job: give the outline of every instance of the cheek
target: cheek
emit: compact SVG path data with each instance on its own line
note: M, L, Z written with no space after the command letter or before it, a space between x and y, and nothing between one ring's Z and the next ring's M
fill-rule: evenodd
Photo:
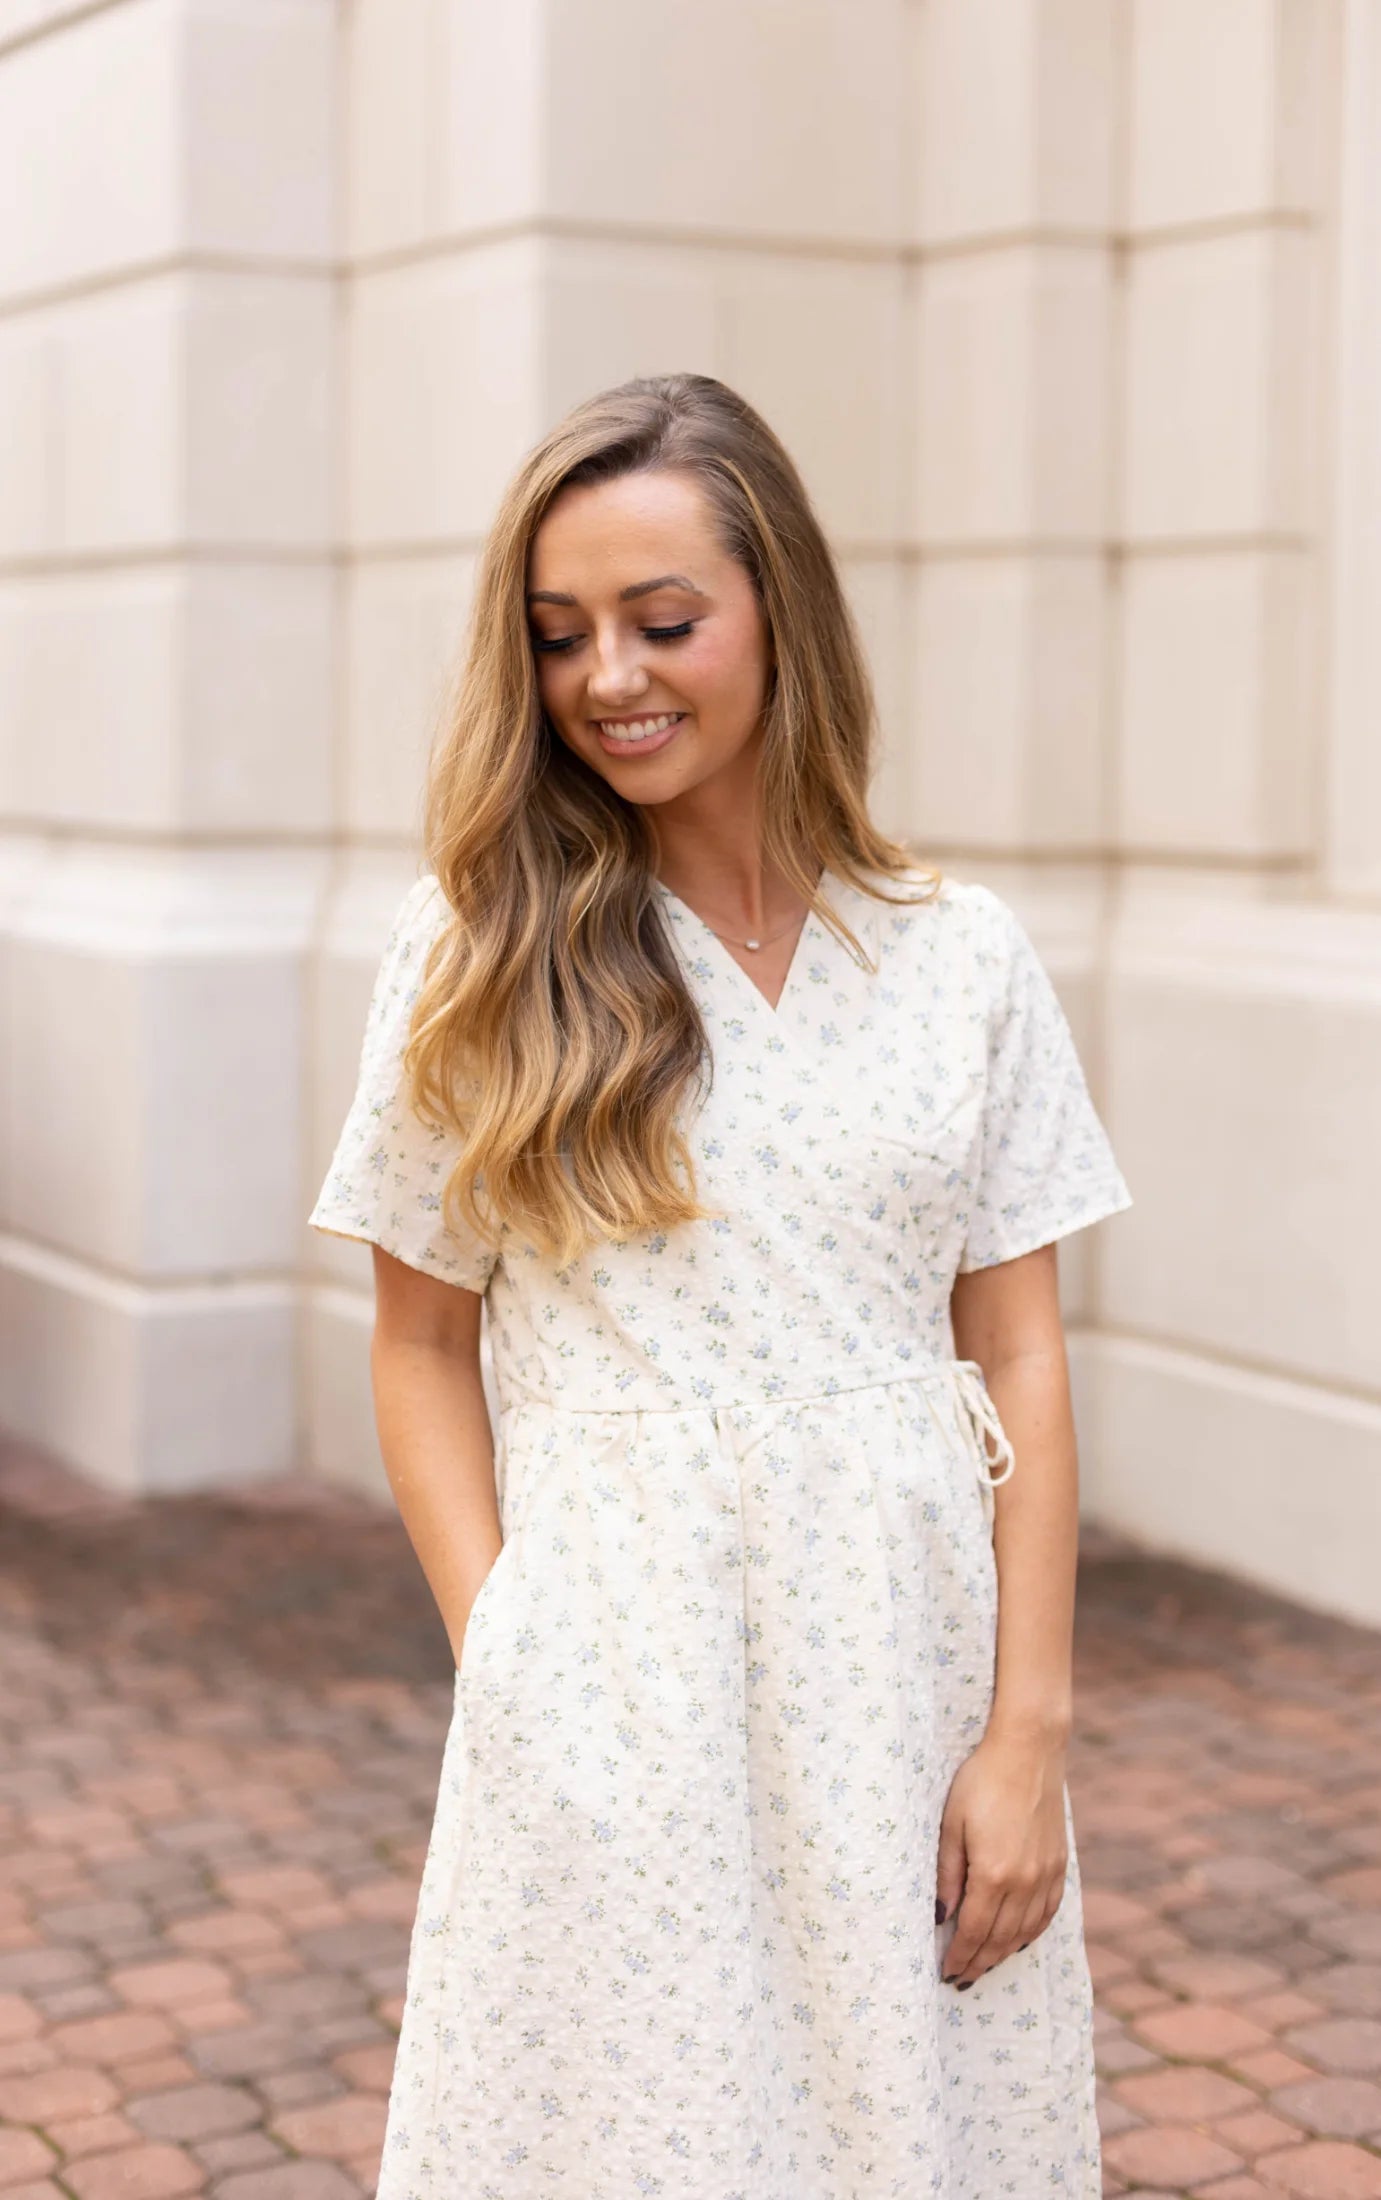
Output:
M534 663L539 700L552 716L561 713L573 690L570 666L560 655L544 655L539 653L534 656Z
M722 635L697 637L687 648L680 667L673 677L686 693L702 701L705 706L733 714L758 710L765 687L765 667L756 638Z

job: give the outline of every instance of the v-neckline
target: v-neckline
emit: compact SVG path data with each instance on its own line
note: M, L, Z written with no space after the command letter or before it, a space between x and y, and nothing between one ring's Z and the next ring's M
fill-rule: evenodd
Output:
M809 937L814 929L821 931L825 929L814 910L807 911L776 1001L772 1002L705 921L695 910L662 881L654 878L653 883L659 893L676 905L710 943L712 952L731 970L736 980L750 991L760 1010L779 1021L803 965ZM822 872L818 888L822 894L836 883L827 867Z

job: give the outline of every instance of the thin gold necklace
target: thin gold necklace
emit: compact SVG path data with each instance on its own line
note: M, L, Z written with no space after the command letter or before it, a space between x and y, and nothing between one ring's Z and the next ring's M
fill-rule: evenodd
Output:
M753 951L757 951L783 937L793 929L793 925L799 925L808 920L811 912L808 904L802 916L792 920L776 932L767 936L742 939L727 934L708 924L708 920L698 916L698 912L692 911L715 937L729 944ZM673 889L665 887L665 891L674 893Z
M791 931L794 925L799 925L802 920L798 917L779 931L764 938L737 939L723 933L712 927L708 927L714 936L730 944L754 951L773 943Z

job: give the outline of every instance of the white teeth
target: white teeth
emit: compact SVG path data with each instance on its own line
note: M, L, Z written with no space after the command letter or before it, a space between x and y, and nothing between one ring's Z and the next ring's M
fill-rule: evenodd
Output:
M642 722L623 723L600 722L602 731L608 738L630 742L646 739L676 723L684 713L670 713Z

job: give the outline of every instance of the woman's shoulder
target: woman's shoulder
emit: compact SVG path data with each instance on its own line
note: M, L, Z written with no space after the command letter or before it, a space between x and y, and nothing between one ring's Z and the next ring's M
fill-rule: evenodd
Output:
M408 887L396 909L390 928L388 944L390 948L416 941L429 941L440 928L445 918L447 906L440 884L434 873L424 872Z
M425 961L427 953L446 921L449 906L435 874L423 873L407 888L388 922L382 949L381 970L397 984L412 979Z
M366 1043L398 1044L425 974L429 950L445 919L448 907L436 877L428 872L414 881L407 889L388 922L375 977L366 1028Z
M870 896L880 957L894 983L923 986L931 998L938 988L950 997L982 1002L989 1013L1004 996L1019 947L1019 926L1010 905L991 888L976 881L959 879L918 862L901 872L870 878Z
M973 940L981 945L999 941L1009 928L1013 912L994 890L976 881L962 880L923 863L915 863L898 872L867 874L867 895L880 912L884 931L898 937L915 936L932 941L937 936L955 940Z

